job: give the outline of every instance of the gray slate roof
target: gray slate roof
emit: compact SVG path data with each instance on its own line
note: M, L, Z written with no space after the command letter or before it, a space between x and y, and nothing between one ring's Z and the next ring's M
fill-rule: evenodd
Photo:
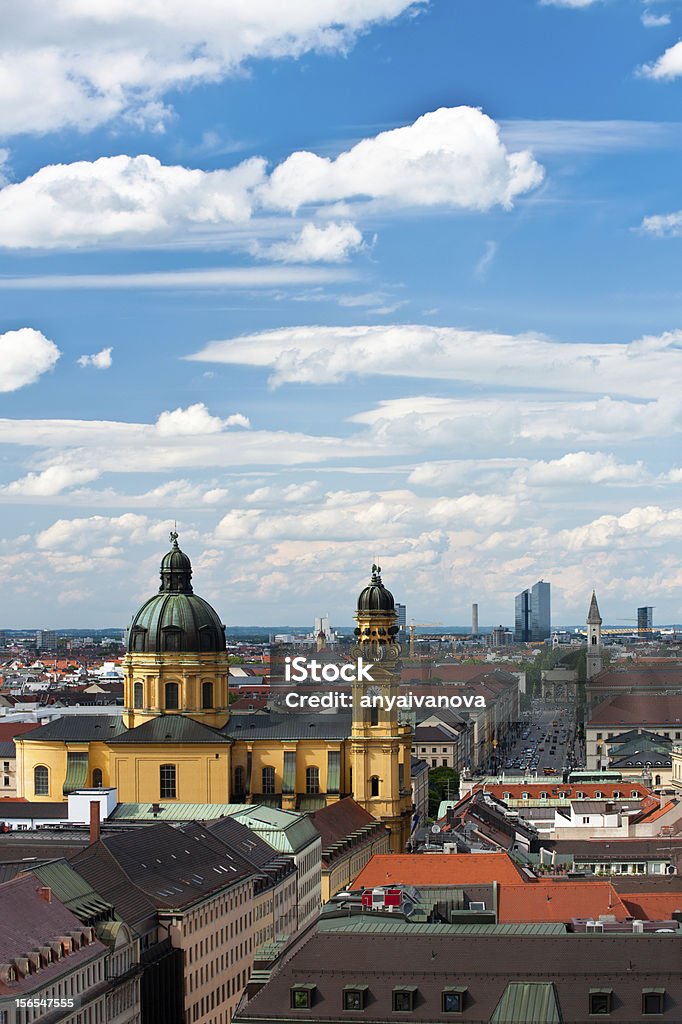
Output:
M112 738L111 743L128 743L132 744L161 743L219 744L230 742L228 738L219 731L208 727L186 716L179 714L165 714L152 719L133 729L128 729Z
M56 719L38 729L17 737L20 741L33 742L39 742L45 740L71 742L84 742L97 741L108 742L123 731L125 727L119 715L72 715L68 714Z
M232 739L253 740L292 740L314 738L341 740L351 735L352 717L350 713L325 714L317 712L307 714L295 714L273 713L266 715L239 715L231 719L221 732Z

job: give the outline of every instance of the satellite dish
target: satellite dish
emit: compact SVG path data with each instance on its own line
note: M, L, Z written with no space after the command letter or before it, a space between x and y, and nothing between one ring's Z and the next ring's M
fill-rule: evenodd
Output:
M438 834L441 832L441 828L438 824L434 824L431 829L432 834Z

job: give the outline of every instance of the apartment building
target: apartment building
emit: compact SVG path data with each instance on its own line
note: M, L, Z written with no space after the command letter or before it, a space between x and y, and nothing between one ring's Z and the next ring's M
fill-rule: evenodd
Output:
M29 1024L40 1019L58 1019L61 1024L140 1024L139 987L124 984L133 966L130 950L112 958L110 948L97 936L94 928L86 926L33 875L26 874L0 885L0 1023L5 1024ZM121 946L130 947L128 931L123 927Z

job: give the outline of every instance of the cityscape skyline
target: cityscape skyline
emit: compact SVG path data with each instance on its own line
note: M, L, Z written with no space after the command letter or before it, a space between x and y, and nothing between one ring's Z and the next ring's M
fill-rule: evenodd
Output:
M682 351L678 293L682 152L675 47L681 16L644 20L640 3L542 3L538 0L412 3L408 0L337 0L332 23L325 5L284 5L276 18L203 3L189 21L175 3L168 18L51 12L44 29L74 46L56 45L49 67L23 16L8 20L2 51L11 68L32 67L50 95L49 109L36 109L32 82L12 72L17 94L0 112L0 505L0 572L13 622L52 621L68 626L124 621L130 604L154 588L158 550L174 521L202 574L202 590L231 623L310 621L322 605L340 622L375 558L417 621L469 622L472 602L480 604L481 621L507 623L514 597L527 579L551 579L556 622L580 622L593 587L614 619L632 615L632 607L655 605L658 622L680 619L682 512L679 502Z

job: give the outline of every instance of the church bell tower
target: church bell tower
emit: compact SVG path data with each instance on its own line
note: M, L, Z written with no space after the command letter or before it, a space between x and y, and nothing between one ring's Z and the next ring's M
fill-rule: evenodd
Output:
M602 619L600 615L595 592L593 591L586 623L587 631L586 680L590 680L602 670L602 644L601 633Z
M355 800L375 817L383 821L391 829L391 845L393 852L403 852L409 836L411 817L411 728L399 724L397 703L400 673L397 618L393 596L382 583L380 566L373 565L370 583L362 591L358 598L355 629L356 643L354 651L358 666L357 677L352 687L353 705L351 748L352 792ZM371 676L371 681L361 677L360 666Z

